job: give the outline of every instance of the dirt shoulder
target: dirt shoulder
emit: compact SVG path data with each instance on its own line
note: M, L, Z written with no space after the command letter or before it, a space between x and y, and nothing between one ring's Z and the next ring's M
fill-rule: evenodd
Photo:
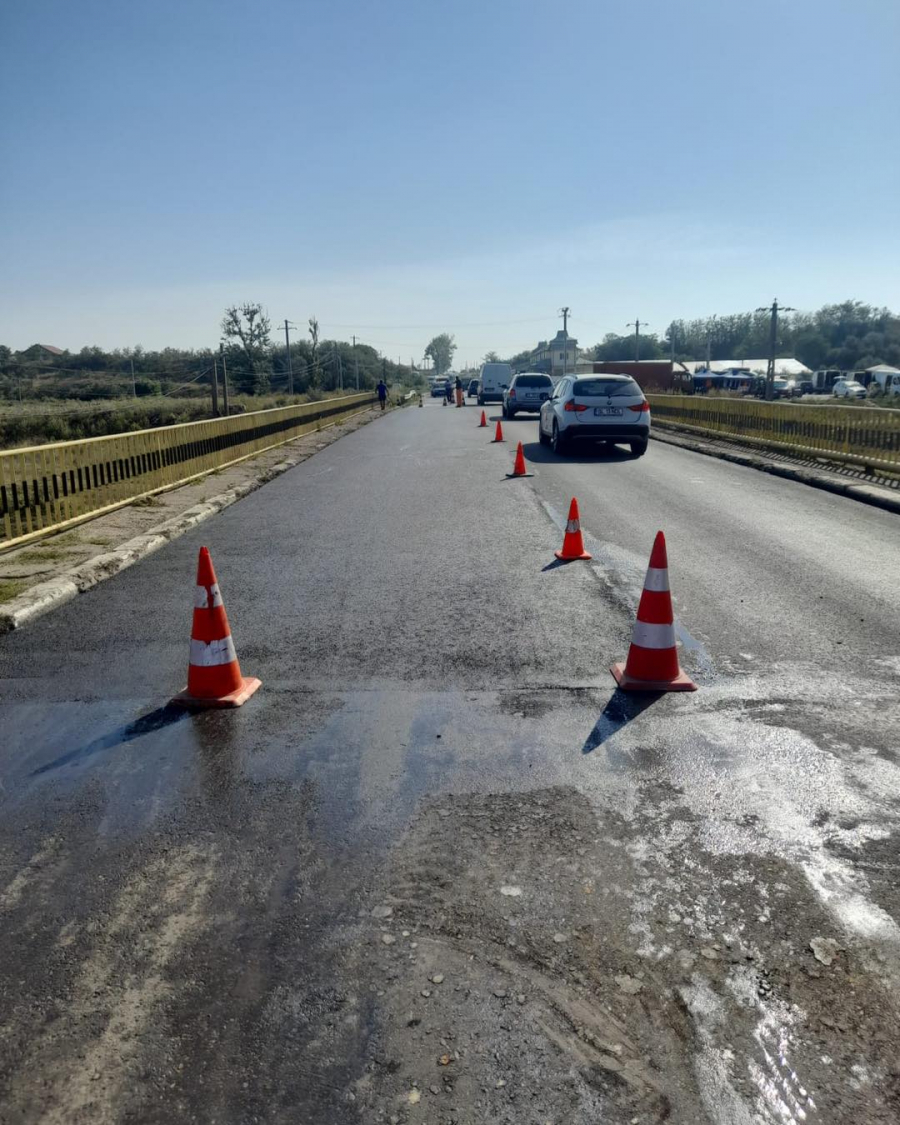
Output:
M372 409L264 452L258 456L220 470L176 488L136 502L49 538L0 554L0 635L18 628L132 564L345 435L381 416L380 410Z

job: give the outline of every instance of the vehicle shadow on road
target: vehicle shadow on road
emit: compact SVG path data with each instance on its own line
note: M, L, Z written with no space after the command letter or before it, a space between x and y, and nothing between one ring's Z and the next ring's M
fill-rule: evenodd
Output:
M617 446L593 445L589 443L569 447L563 456L556 454L548 447L542 446L538 440L527 444L523 444L523 450L526 460L536 464L559 463L595 463L600 464L625 462L637 459L626 447Z
M81 761L97 753L129 742L146 734L159 730L188 716L189 712L184 708L168 704L84 745L68 752L32 771L29 776L33 777L41 775L70 764Z
M603 711L582 747L582 754L586 755L591 753L605 742L611 736L641 714L660 698L665 693L659 692L623 692L620 688L616 688L606 705Z

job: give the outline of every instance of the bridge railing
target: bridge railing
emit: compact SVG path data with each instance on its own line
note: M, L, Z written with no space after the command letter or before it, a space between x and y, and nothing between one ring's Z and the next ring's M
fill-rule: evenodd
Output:
M819 405L806 405L790 402L770 402L741 398L648 394L653 422L672 425L709 436L718 435L777 450L794 450L865 466L900 469L900 410Z
M373 393L366 393L214 419L94 438L0 451L0 550L35 539L222 468L314 430L349 417L377 401Z

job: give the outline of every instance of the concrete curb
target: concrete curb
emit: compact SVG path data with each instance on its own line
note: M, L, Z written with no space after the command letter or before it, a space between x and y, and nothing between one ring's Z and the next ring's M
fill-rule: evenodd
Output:
M900 494L880 486L841 480L823 471L802 468L772 461L754 453L726 450L707 444L701 439L678 432L666 432L659 423L655 423L651 435L653 439L774 475L844 496L900 515Z
M133 565L216 514L313 455L310 453L296 460L286 460L262 470L258 477L201 502L124 543L112 551L98 555L44 582L35 585L0 607L0 636L16 630ZM305 433L295 440L311 436Z

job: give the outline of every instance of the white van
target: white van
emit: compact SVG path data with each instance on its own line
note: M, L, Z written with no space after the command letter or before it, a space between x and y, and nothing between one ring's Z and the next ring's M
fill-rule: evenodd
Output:
M490 362L482 365L479 378L478 404L483 405L489 402L502 402L504 391L508 388L512 378L512 370L510 365L506 363Z

